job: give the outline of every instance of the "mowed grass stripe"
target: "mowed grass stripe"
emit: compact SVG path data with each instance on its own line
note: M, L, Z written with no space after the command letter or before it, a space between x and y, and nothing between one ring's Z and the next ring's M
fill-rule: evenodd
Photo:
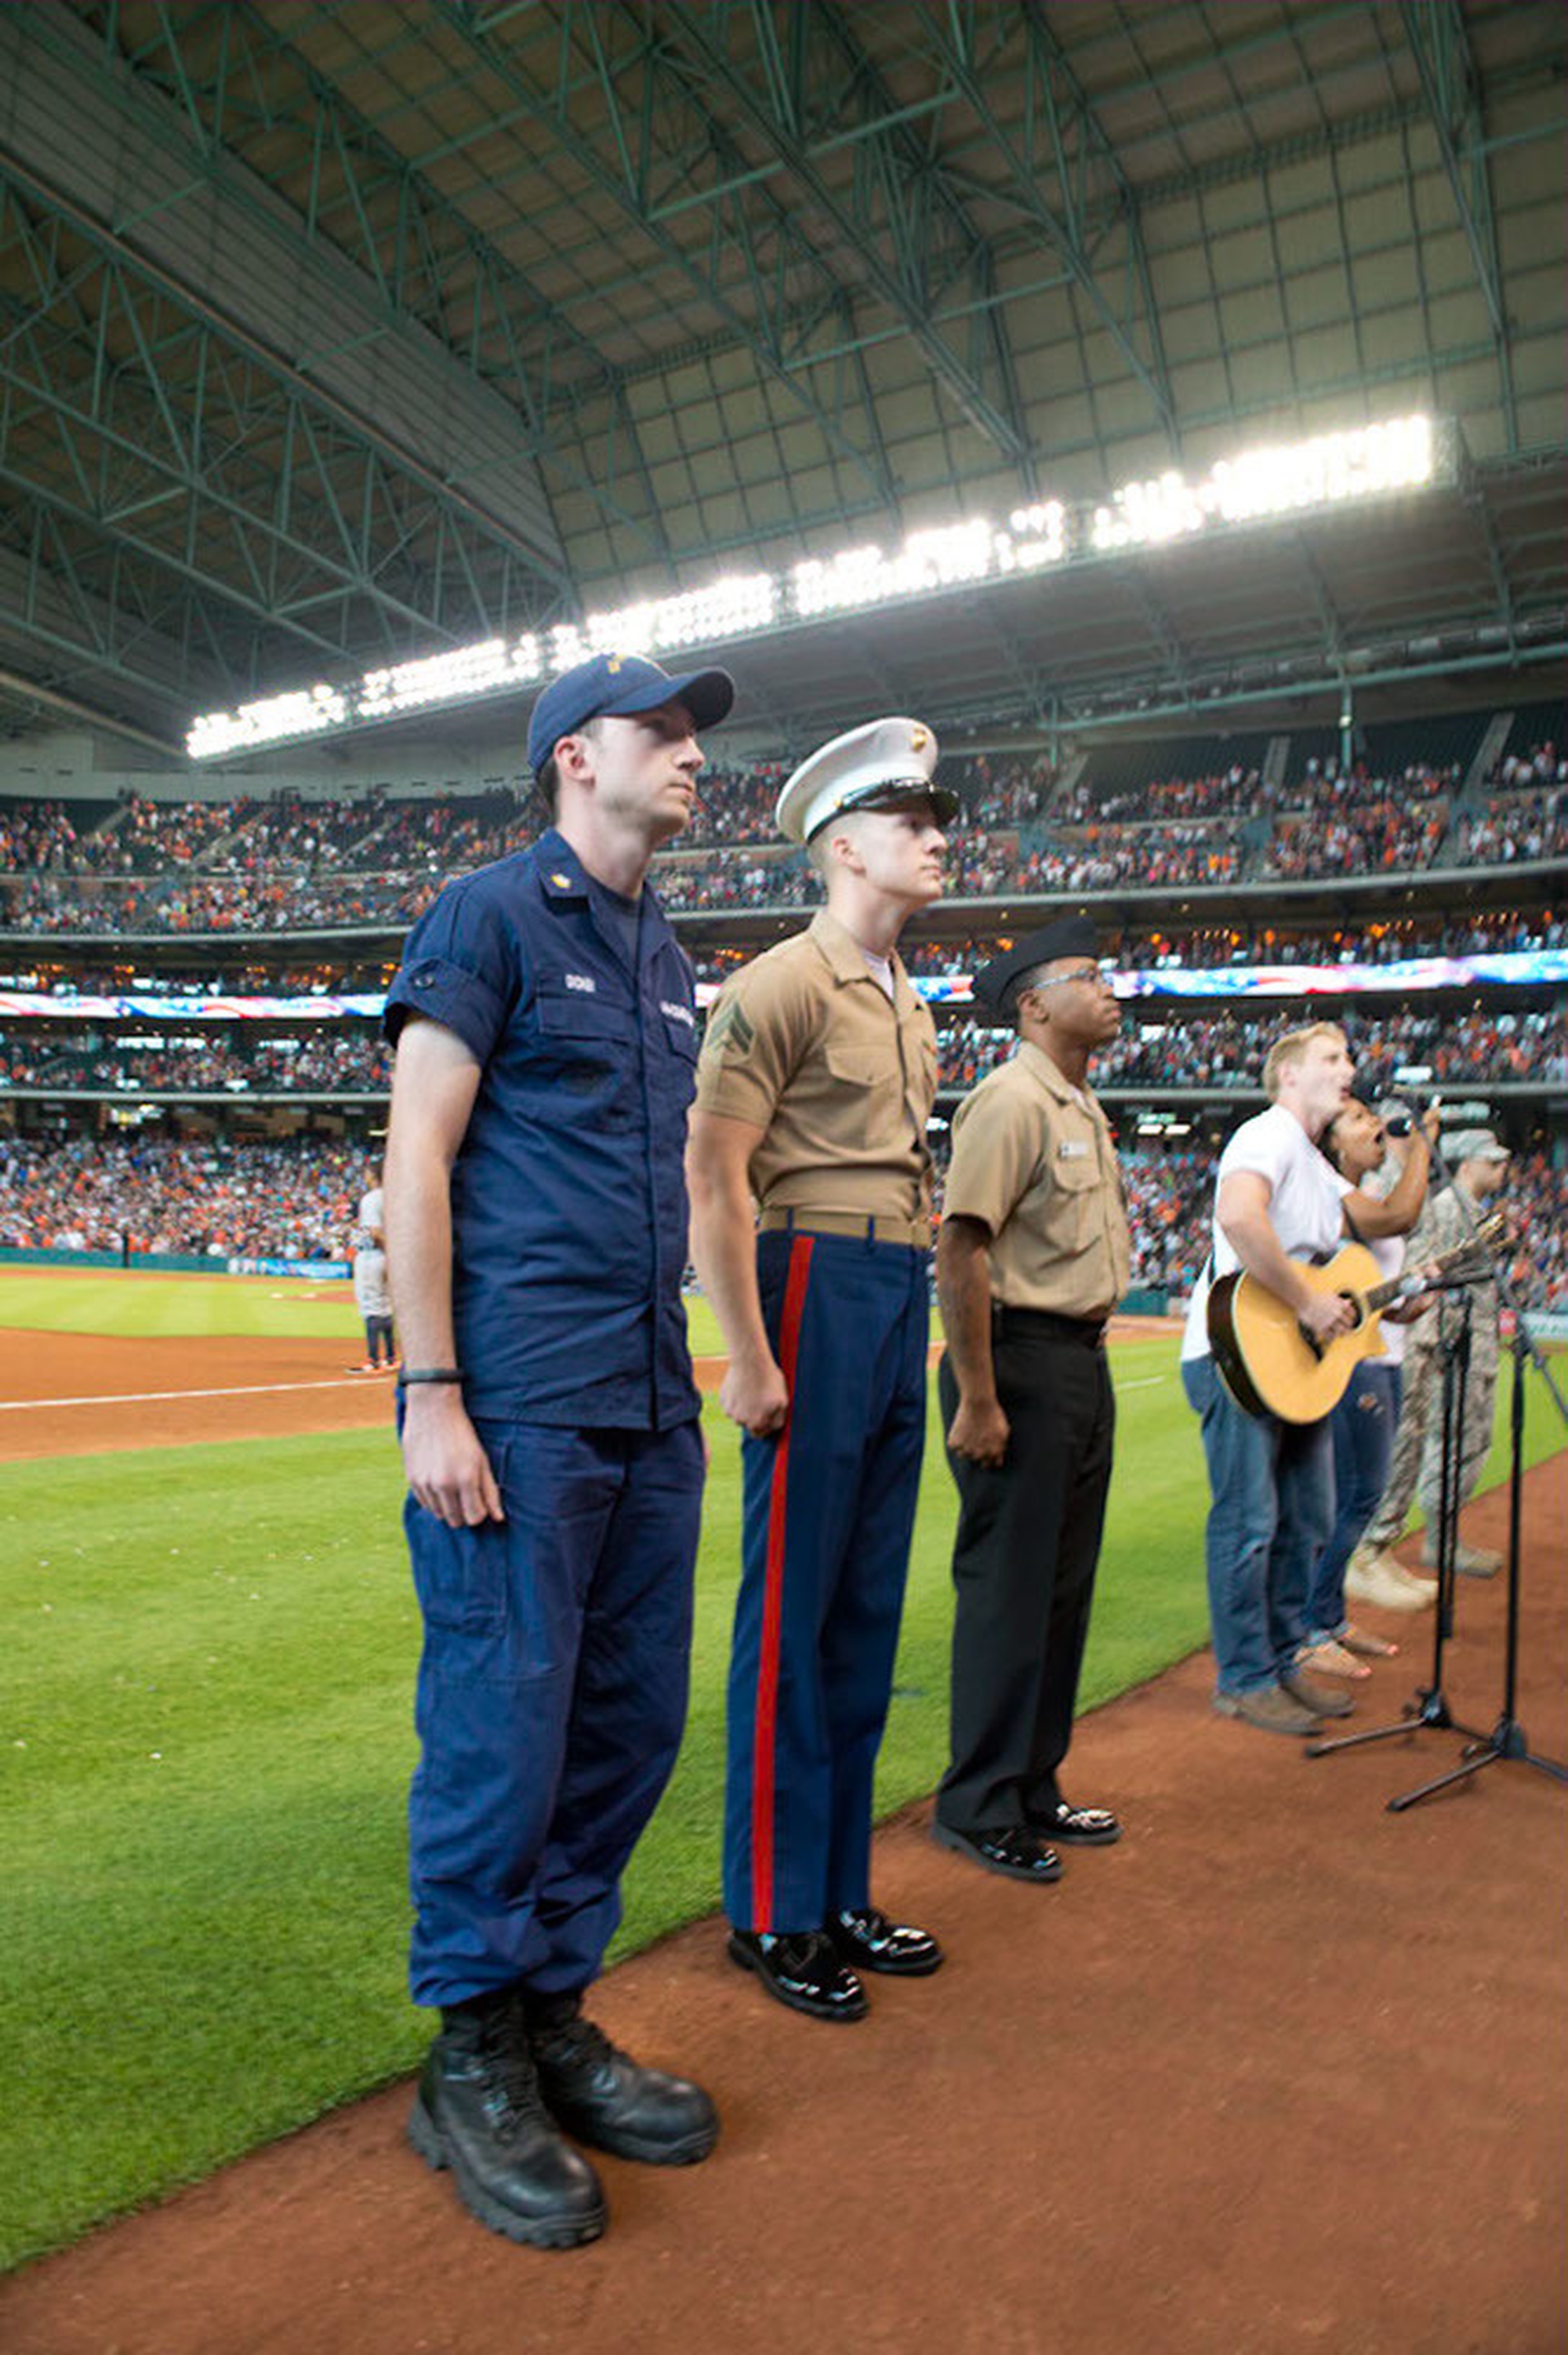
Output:
M0 1270L0 1329L151 1337L363 1337L363 1329L347 1282L319 1284L300 1278L245 1279L199 1273L148 1275L111 1271ZM705 1300L688 1302L688 1331L692 1348L699 1357L722 1355L723 1344L716 1320Z
M239 1279L219 1273L161 1274L91 1271L62 1276L60 1271L0 1270L0 1328L139 1337L264 1337L288 1338L363 1335L348 1283L314 1284L298 1278Z
M399 1526L401 1473L389 1433L354 1433L18 1464L0 1475L0 1607L5 1615L0 1716L5 1939L0 1949L0 2019L14 2063L0 2172L1 2263L48 2247L416 2065L429 2028L405 1998L405 1794L414 1756L409 1702L419 1635ZM1087 1707L1153 1674L1205 1640L1201 1534L1206 1500L1197 1431L1176 1379L1173 1337L1122 1344L1113 1360L1125 1391L1107 1543L1083 1693ZM739 1484L736 1436L708 1401L713 1455L700 1561L691 1715L677 1774L629 1874L622 1954L717 1903L725 1673L738 1551ZM884 1813L931 1788L944 1763L953 1492L939 1444L935 1401L896 1681L876 1794ZM1547 1417L1533 1413L1531 1448L1545 1452Z

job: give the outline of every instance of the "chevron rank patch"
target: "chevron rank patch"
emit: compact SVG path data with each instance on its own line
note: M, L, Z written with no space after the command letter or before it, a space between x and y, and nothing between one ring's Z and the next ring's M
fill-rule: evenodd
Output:
M755 1029L738 1001L732 999L718 1010L707 1025L703 1050L705 1055L727 1060L746 1059L755 1043Z

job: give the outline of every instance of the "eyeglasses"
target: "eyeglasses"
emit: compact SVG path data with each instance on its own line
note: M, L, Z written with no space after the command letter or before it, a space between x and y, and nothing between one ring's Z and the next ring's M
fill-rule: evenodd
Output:
M1082 982L1098 984L1110 978L1098 965L1086 965L1061 975L1042 978L1030 985L1032 988L1041 989L1062 985Z

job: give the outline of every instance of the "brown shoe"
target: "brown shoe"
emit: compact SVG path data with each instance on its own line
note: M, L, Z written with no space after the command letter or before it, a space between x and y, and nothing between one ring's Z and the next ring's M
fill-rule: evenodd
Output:
M1319 1717L1345 1717L1352 1712L1355 1704L1349 1693L1314 1678L1296 1666L1281 1673L1280 1683L1285 1692L1314 1715Z
M1319 1719L1277 1684L1240 1692L1218 1692L1213 1700L1214 1711L1223 1716L1241 1719L1261 1730L1296 1736L1308 1736L1321 1731Z

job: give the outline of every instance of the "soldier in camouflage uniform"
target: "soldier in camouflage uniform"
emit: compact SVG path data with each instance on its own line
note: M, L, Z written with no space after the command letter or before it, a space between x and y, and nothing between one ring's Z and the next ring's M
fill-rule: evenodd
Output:
M1378 1577L1381 1558L1402 1536L1413 1495L1417 1497L1425 1518L1422 1559L1428 1567L1436 1566L1440 1492L1442 1423L1442 1343L1463 1313L1459 1295L1444 1295L1438 1314L1414 1326L1405 1359L1404 1393L1387 1486L1353 1560L1346 1591ZM1430 1196L1421 1220L1410 1238L1406 1260L1415 1265L1461 1246L1487 1200L1502 1187L1509 1154L1489 1129L1459 1132L1448 1140L1447 1155L1455 1184ZM1499 1358L1499 1295L1495 1280L1469 1286L1470 1319L1469 1357L1458 1455L1456 1502L1463 1506L1474 1490L1491 1444ZM1457 1540L1455 1567L1467 1575L1493 1576L1499 1565L1499 1555ZM1462 1187L1471 1221L1454 1195Z

